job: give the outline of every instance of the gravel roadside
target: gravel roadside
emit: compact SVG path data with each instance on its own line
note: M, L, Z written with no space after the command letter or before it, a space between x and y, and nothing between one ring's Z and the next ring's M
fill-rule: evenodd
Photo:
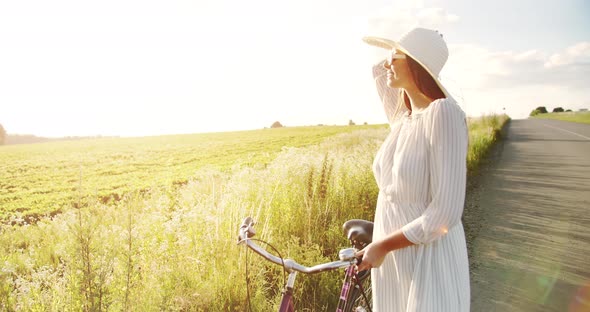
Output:
M511 120L503 131L503 138L495 147L477 175L469 178L463 222L465 226L470 260L472 311L590 311L590 213L590 141L586 134L590 128L575 129L567 122L535 120Z

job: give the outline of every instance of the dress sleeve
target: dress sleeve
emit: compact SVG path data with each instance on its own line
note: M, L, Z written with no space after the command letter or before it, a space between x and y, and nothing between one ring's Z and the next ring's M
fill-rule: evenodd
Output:
M416 244L424 244L434 241L446 233L460 222L464 207L466 183L466 162L468 139L467 128L464 113L456 104L447 100L443 100L438 103L432 103L431 119L432 123L431 134L429 144L430 151L429 156L431 201L427 208L421 216L404 226L402 230L407 239Z
M383 104L386 115L388 119L388 123L392 126L399 116L403 115L406 111L397 108L398 103L398 99L399 89L395 88L392 88L387 85L387 71L383 65L385 60L373 65L373 77L375 81L378 93L379 96Z

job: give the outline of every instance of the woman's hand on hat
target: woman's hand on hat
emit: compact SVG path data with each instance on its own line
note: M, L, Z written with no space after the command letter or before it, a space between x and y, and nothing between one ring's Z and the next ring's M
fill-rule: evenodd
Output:
M372 69L373 73L373 76L375 79L379 77L384 76L387 74L387 71L384 65L386 61L386 59L384 59L373 65Z

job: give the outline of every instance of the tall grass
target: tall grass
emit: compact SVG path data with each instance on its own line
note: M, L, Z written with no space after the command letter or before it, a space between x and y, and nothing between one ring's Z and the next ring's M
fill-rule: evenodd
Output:
M202 168L185 184L175 188L166 187L154 188L142 193L129 193L119 202L105 204L99 200L82 203L50 219L43 219L34 225L13 225L0 228L0 310L12 311L244 311L248 305L247 292L254 312L276 310L284 281L281 269L265 262L237 245L237 228L245 216L253 216L257 223L258 238L268 241L284 255L307 265L334 260L338 249L348 246L340 226L349 218L372 219L378 191L371 169L374 155L387 133L387 129L372 129L334 136L315 146L303 148L284 148L272 162L224 171L213 168ZM298 311L322 311L334 309L337 300L342 272L330 272L311 276L300 275L295 286ZM470 131L488 134L497 133L487 127L502 125L502 119L487 118L484 125L470 124ZM469 146L479 148L488 141L475 139ZM250 274L246 283L246 265Z
M493 145L501 136L501 130L504 125L510 118L506 115L487 115L479 118L472 118L468 120L469 144L469 148L467 158L468 172L475 173L480 165L480 163L485 157Z
M144 195L130 194L118 203L109 205L96 201L32 225L3 227L0 237L1 272L0 279L0 307L5 310L81 310L86 311L129 310L154 311L158 310L242 311L246 305L245 249L236 246L237 228L244 216L251 215L258 221L259 238L271 242L282 254L309 265L334 259L339 248L347 246L340 225L348 218L371 218L377 191L370 168L372 158L385 134L386 129L361 131L332 138L313 148L286 148L267 166L236 168L230 174L213 169L202 170L185 185L177 189L153 189ZM265 311L276 308L278 295L283 283L281 271L255 258L249 257L251 301L255 311ZM297 279L298 309L323 310L334 305L340 273L333 272Z

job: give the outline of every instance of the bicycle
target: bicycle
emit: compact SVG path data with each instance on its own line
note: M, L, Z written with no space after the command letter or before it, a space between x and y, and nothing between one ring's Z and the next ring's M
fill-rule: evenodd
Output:
M284 259L271 254L255 243L256 239L251 238L255 235L254 222L251 217L246 217L239 228L238 245L242 243L267 260L283 267L285 271L289 273L285 287L282 293L281 303L279 307L279 312L294 312L293 295L293 289L297 273L312 274L340 269L345 269L345 275L336 312L361 312L372 311L370 275L370 270L356 272L356 264L360 264L361 259L355 257L355 253L370 243L372 239L373 223L368 221L355 219L344 222L343 229L353 247L339 250L339 261L335 261L316 265L311 267L304 266L291 259Z

